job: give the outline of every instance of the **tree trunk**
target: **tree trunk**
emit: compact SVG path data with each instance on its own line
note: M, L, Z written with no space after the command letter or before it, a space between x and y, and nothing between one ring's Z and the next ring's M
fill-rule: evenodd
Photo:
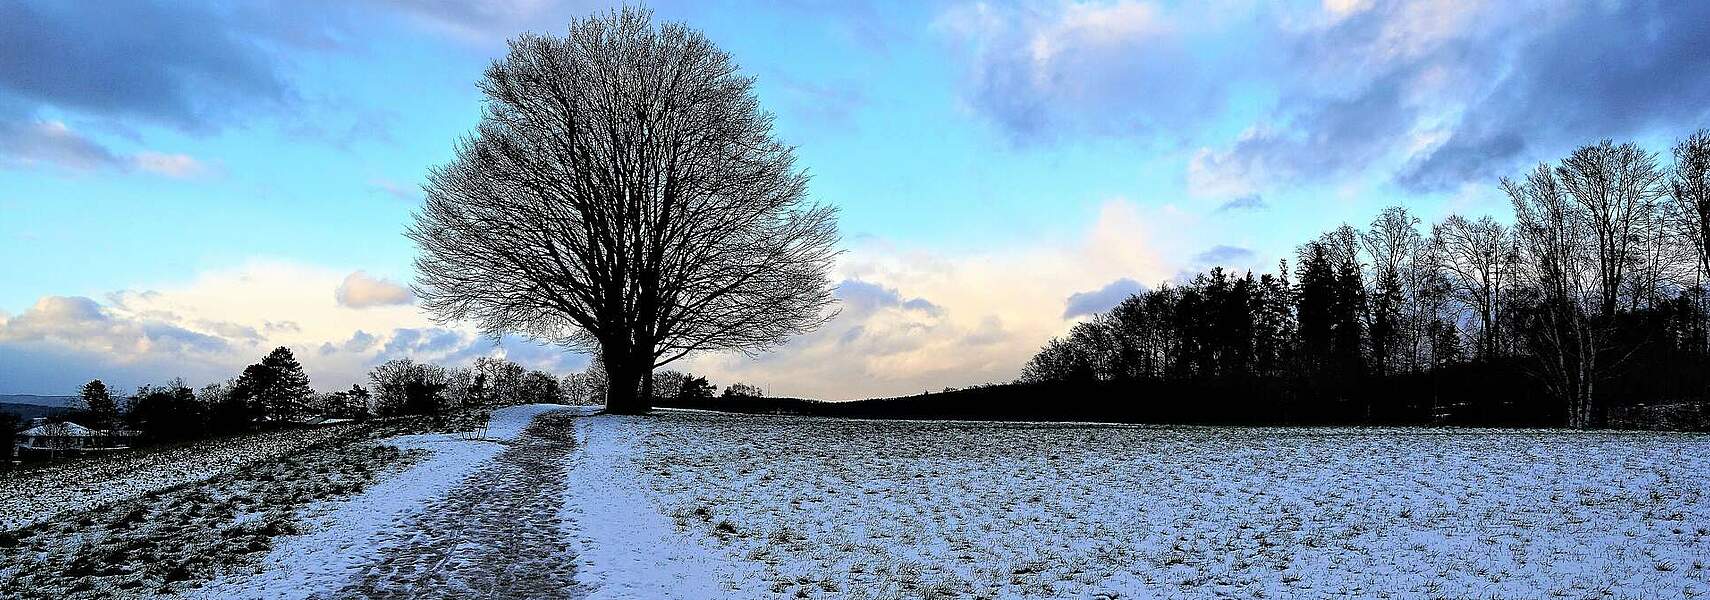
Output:
M643 369L638 367L635 362L623 353L607 353L604 359L608 376L606 412L617 414L646 414L650 408L650 402L642 395Z

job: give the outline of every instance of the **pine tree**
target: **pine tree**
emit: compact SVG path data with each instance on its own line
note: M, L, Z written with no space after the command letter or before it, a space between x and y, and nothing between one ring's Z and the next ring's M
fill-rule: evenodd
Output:
M109 428L117 422L119 414L117 403L102 380L96 379L85 384L80 390L80 400L83 409L88 411L98 428Z
M281 346L272 351L260 363L249 365L239 379L232 395L246 402L250 413L254 416L276 420L291 420L301 415L313 394L310 382L302 367L288 348Z

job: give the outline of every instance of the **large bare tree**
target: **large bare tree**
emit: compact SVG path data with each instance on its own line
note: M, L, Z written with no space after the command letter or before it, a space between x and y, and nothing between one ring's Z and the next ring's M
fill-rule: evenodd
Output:
M697 351L762 351L825 322L832 301L828 275L837 242L834 210L806 199L806 175L794 167L792 150L773 138L771 121L733 60L700 33L678 24L654 25L649 11L628 8L573 22L565 37L526 34L511 42L508 55L490 65L479 85L486 103L476 131L458 143L454 160L429 173L425 201L407 235L419 245L416 290L430 314L443 321L472 321L490 335L514 332L599 355L608 375L607 410L628 413L648 411L652 369Z

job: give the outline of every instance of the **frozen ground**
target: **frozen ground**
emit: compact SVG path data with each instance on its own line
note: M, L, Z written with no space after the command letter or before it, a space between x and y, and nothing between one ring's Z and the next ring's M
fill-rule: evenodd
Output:
M130 451L70 460L12 474L0 474L0 531L16 529L48 520L65 513L91 509L103 504L128 500L188 483L202 481L247 465L276 458L345 433L351 425L335 425L310 429L294 429L237 436L161 449Z
M1700 597L1710 593L1710 436L1681 434L1479 430L1194 428L859 421L668 412L647 418L603 416L577 420L579 448L566 515L584 565L579 575L596 594L617 597L1110 597Z

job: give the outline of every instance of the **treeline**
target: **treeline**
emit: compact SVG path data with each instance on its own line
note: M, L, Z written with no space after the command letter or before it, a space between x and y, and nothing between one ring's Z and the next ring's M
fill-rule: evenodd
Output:
M701 407L700 403L719 398L726 400L763 397L766 393L757 386L736 382L725 387L722 392L705 377L673 370L659 370L652 374L653 381L651 402L652 406L671 407ZM598 361L589 371L597 370L599 366Z
M1704 401L1710 364L1710 305L1706 291L1710 260L1710 133L1702 130L1676 142L1669 163L1635 144L1604 142L1579 148L1555 165L1541 164L1521 177L1500 182L1514 209L1512 226L1491 218L1449 217L1427 228L1403 207L1387 208L1364 229L1344 225L1303 244L1272 273L1231 273L1219 268L1133 296L1048 343L1026 366L1019 381L1033 388L1096 390L1144 405L1130 412L1249 422L1444 422L1600 426L1629 418L1640 405Z
M193 389L177 379L161 385L143 385L127 397L115 393L99 379L82 386L76 408L55 418L102 430L130 430L141 443L163 443L334 419L365 420L373 417L426 416L443 425L448 417L459 414L478 415L484 423L486 411L496 407L533 403L596 403L604 399L604 376L595 369L561 378L542 371L532 371L502 358L482 357L469 367L451 368L400 358L381 363L368 373L368 387L357 383L347 390L316 392L303 368L288 348L279 347L232 379Z

